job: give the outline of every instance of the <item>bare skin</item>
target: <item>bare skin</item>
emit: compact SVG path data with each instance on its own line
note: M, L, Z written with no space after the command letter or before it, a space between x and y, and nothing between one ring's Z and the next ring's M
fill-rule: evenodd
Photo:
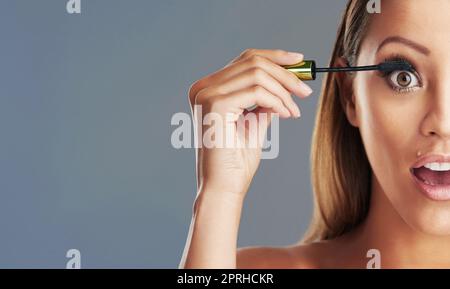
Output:
M414 184L409 170L417 158L417 152L450 154L450 87L447 82L450 77L450 16L450 0L418 0L384 1L382 14L375 15L362 45L357 65L367 65L379 63L394 55L406 58L414 64L418 74L409 76L414 80L420 80L403 92L393 89L396 85L374 72L357 73L354 79L342 79L352 97L345 108L348 121L360 130L373 172L370 209L366 220L351 232L335 239L306 245L299 243L284 247L251 247L237 249L237 235L245 195L259 164L260 150L199 149L197 162L198 188L191 225L180 268L365 268L368 260L365 253L372 248L380 250L382 268L450 268L450 202L432 200L424 196ZM297 107L290 97L291 92L303 99L311 93L295 76L281 69L279 65L297 63L301 58L292 58L280 50L262 50L252 49L245 52L221 70L194 83L190 90L190 104L203 104L208 111L243 113L245 108L257 103L259 112L279 113L284 118L298 116ZM380 47L381 42L393 36L400 36L417 44L412 46L401 41L392 41ZM343 65L339 60L335 65Z

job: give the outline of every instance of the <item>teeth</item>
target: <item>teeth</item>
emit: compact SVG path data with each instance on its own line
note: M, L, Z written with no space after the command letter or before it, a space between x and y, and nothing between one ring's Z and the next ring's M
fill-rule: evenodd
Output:
M431 170L436 171L446 171L450 170L450 163L446 162L444 163L440 163L435 162L431 163L428 163L423 166Z

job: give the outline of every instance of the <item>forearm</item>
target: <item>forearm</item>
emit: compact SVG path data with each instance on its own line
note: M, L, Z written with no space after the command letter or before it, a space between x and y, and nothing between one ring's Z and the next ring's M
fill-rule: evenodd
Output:
M182 259L179 266L181 268L236 268L237 239L243 203L243 197L233 193L209 192L204 191L198 194L194 204L192 219L187 240Z

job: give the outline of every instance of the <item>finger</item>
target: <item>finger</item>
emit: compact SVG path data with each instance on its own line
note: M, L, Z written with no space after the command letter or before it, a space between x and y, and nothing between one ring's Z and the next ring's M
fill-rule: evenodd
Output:
M303 60L303 54L299 53L289 52L279 49L274 50L262 49L248 49L243 52L236 58L229 63L223 68L197 81L195 85L199 92L205 85L213 83L216 81L221 81L227 76L232 76L248 68L248 67L235 66L238 62L242 62L243 60L248 59L254 56L261 56L266 58L272 61L277 64L281 65L285 65L294 64L299 62ZM239 68L241 69L234 69Z
M303 59L303 54L295 52L290 52L280 49L259 49L251 48L244 51L236 58L232 60L230 64L238 62L243 59L245 59L257 55L265 57L277 64L282 65L287 65L302 61Z
M312 93L312 89L306 84L302 81L293 73L280 66L281 65L288 65L295 64L301 62L304 58L303 54L296 52L290 52L280 49L271 50L265 49L256 49L252 48L246 50L238 57L231 62L233 63L237 63L245 59L255 58L255 56L261 56L269 60L274 64L278 64L271 67L280 67L276 70L280 71L280 69L285 71L284 76L288 72L290 75L291 83L297 84L297 86L292 88L294 93L295 93L299 96L307 96ZM260 59L256 58L256 60L258 63Z
M265 57L256 55L248 59L249 65L253 67L260 67L271 75L288 90L300 97L306 97L312 93L312 89L305 83L298 78L295 74L280 66Z
M227 103L229 106L237 108L241 114L246 108L251 107L257 105L258 107L269 108L274 112L278 114L283 117L290 117L290 112L284 105L281 99L271 93L263 87L259 86L253 86L244 89L237 92L233 92L230 94L222 96L223 101Z
M292 116L299 117L300 111L297 105L293 100L290 93L274 78L264 70L260 68L254 67L224 82L217 85L206 88L209 94L216 94L223 95L238 91L251 86L258 85L263 87L270 92L281 99L283 103L290 111Z
M271 125L272 120L276 115L272 108L258 107L257 108L250 112L246 112L246 114L249 113L254 113L258 115L258 119L260 119L260 115L262 115L266 116L265 121L265 126L262 127L266 129Z
M245 111L242 115L238 117L237 121L239 122L237 133L239 133L247 143L251 145L251 147L261 148L263 146L267 132L267 129L270 125L272 121L272 118L276 117L278 114L274 112L271 108L259 107L251 111Z
M271 125L272 119L276 116L270 108L259 107L253 112L258 115L259 125L260 129L261 127L261 131L259 131L259 142L262 146L264 142L267 132L268 127ZM265 116L265 118L261 118L261 116Z
M209 85L222 82L233 77L238 74L252 67L261 67L269 73L281 83L288 90L300 97L306 97L312 93L312 89L302 81L293 73L282 67L276 64L266 57L256 54L254 55L236 62L229 66L198 81L193 93L196 93ZM282 55L287 58L287 62L290 58L291 63L296 63L303 60L302 58L292 57L287 53Z

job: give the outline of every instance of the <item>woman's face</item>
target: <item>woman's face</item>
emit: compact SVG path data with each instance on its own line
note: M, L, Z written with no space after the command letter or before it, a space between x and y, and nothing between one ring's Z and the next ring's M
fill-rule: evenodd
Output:
M379 72L358 72L353 82L354 107L352 124L359 127L368 156L380 191L384 193L395 210L407 224L420 231L435 235L450 235L450 185L446 186L446 178L450 184L450 170L447 177L445 171L437 172L424 167L412 173L411 169L420 158L431 153L450 157L450 0L419 0L383 1L381 14L374 14L361 48L357 65L369 65L381 63L386 60L404 59L414 67L415 71L397 71L384 76ZM421 185L431 189L426 194L415 178L441 185ZM446 170L445 166L432 168ZM429 160L426 162L446 162Z

